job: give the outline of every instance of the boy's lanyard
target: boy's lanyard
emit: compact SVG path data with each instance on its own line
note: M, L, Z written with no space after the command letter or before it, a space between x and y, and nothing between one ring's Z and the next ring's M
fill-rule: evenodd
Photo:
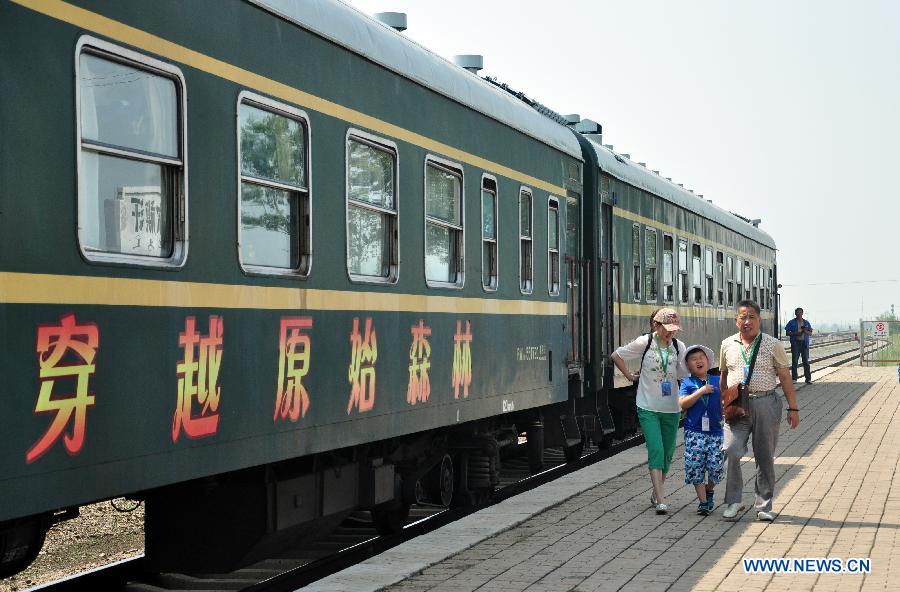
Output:
M708 415L708 407L709 395L705 394L700 396L700 400L703 402L704 408L704 415ZM698 390L707 384L707 380L700 380L695 377L692 377L695 385Z
M659 342L658 335L654 335L657 350L660 362L663 372L663 377L666 378L667 376L667 371L669 360L669 352L668 346L665 351L666 353L665 357L663 356L661 347Z

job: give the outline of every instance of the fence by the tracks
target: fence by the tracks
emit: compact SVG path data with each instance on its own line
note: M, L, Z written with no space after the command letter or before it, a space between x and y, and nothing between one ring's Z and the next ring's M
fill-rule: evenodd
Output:
M876 320L869 321L861 320L859 334L859 360L861 366L883 366L900 364L900 321Z

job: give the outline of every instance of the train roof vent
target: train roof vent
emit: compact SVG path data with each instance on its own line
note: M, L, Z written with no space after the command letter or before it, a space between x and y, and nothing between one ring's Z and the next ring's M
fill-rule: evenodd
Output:
M702 194L698 194L698 197L702 199L704 198L704 195ZM709 201L711 204L711 200L706 200Z
M611 145L605 145L604 143L603 147L611 151L614 151L614 146L610 144Z
M602 126L593 120L586 118L575 124L574 130L583 134L590 134L597 135L602 133Z
M400 32L407 30L407 14L400 12L380 12L373 15L376 20Z
M483 56L475 54L465 54L461 55L457 55L453 57L453 62L459 66L475 74L476 74L483 69Z
M671 182L672 180L672 178L668 177L665 178L666 180Z
M660 172L657 170L652 170L652 172L658 176L660 175Z
M576 124L580 122L581 120L580 114L568 114L563 116L566 122L566 125L571 126Z
M693 194L695 192L691 189L688 189L689 192Z
M630 160L632 155L624 153L620 155L622 156L622 157Z
M684 188L684 185L680 183L677 185L682 188Z
M644 162L638 162L638 166L639 165L645 168L647 167L647 164Z

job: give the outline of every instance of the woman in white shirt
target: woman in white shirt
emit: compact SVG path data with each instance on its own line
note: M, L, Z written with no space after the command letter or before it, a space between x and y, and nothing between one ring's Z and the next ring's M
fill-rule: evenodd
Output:
M647 445L649 471L653 490L650 501L655 507L657 514L667 514L668 508L665 499L665 476L671 464L681 415L678 398L678 380L689 375L683 360L686 345L674 337L680 326L677 312L669 308L661 308L651 316L652 332L638 337L632 342L617 349L611 356L611 360L625 376L638 383L636 401L638 417ZM641 361L639 372L631 373L627 365L636 361Z

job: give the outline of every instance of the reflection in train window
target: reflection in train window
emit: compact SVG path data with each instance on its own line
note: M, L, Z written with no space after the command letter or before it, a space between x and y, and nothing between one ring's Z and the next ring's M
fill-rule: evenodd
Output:
M310 206L307 169L308 157L307 123L303 113L293 108L250 93L242 93L238 109L240 177L239 238L241 266L252 273L307 275L310 265L310 244L309 240Z
M646 228L645 233L645 265L644 269L645 279L645 293L647 302L656 302L658 298L657 271L657 254L658 250L657 237L657 230L650 228Z
M183 102L184 86L180 71L172 66L98 40L83 38L78 56L77 78L79 98L78 132L80 137L78 204L78 236L81 249L87 259L157 266L179 266L185 261L187 242L184 217L177 214L186 210L186 166L182 131L185 127Z
M464 282L463 197L463 176L461 166L430 156L426 159L425 172L425 274L428 286L445 287L462 287Z
M640 243L640 224L634 224L632 228L632 261L633 265L632 278L632 295L634 301L641 301L641 281L642 283L641 272Z
M559 201L555 198L550 198L548 202L548 289L550 295L558 295L560 291L560 258L559 227L560 223L559 218Z
M532 293L533 287L532 279L533 273L532 250L532 224L533 220L532 199L532 192L526 188L521 188L519 196L519 272L520 292L527 294Z
M678 242L678 257L680 302L686 305L689 301L688 266L687 240L679 237Z
M498 233L497 228L498 220L497 211L498 207L496 179L485 174L482 179L482 200L481 204L482 226L482 285L485 290L493 291L497 289L499 280L498 265Z
M350 278L356 281L381 282L396 282L399 274L399 247L397 183L398 162L396 145L388 141L356 130L349 130L346 149L347 189L347 267Z
M700 244L692 243L692 258L691 279L693 287L693 304L698 305L702 305L702 263L701 256L702 248Z
M663 257L662 261L663 269L663 298L664 302L670 303L674 302L674 244L674 240L672 235L665 232L663 246Z

